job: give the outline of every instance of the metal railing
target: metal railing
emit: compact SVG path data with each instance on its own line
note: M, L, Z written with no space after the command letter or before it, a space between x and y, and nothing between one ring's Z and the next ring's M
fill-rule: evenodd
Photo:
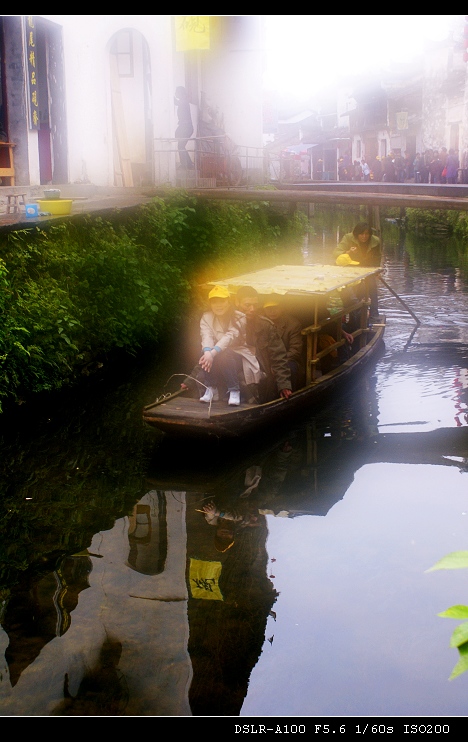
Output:
M329 180L337 180L337 172L323 172L323 164L320 160L320 172L311 155L304 153L292 153L287 151L273 152L261 147L236 145L226 134L186 139L168 138L154 139L154 184L159 185L169 184L181 187L213 188L220 187L250 187L255 185L296 183Z
M264 148L235 145L227 135L205 137L194 137L189 139L159 138L154 140L154 182L158 185L170 184L179 187L203 187L207 188L224 187L248 187L270 182L266 165Z

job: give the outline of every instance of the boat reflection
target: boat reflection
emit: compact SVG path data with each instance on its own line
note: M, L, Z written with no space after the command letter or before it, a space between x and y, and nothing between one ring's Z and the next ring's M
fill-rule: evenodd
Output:
M272 611L277 594L273 584L267 546L267 516L293 518L303 516L325 516L334 505L343 498L359 469L366 464L380 462L415 463L454 466L464 471L468 463L468 428L447 428L425 433L380 434L364 414L360 419L349 417L330 425L330 419L315 419L291 432L279 441L253 452L218 451L216 461L207 459L202 450L192 449L176 467L167 468L163 462L174 461L175 451L162 445L150 479L154 487L176 489L186 500L188 613L189 635L188 649L193 673L189 694L190 711L195 715L239 715L247 690L250 674L263 650L267 620Z
M147 477L147 491L113 527L95 534L87 550L75 555L61 554L54 570L39 575L36 570L10 589L2 619L5 668L0 686L2 714L219 716L240 715L251 673L266 645L267 618L273 615L277 594L268 546L268 518L324 517L345 495L359 469L368 463L385 462L437 464L466 470L468 459L468 426L456 427L421 433L379 433L376 423L376 401L367 387L367 404L357 392L348 406L314 418L280 438L266 440L258 448L182 448L164 440L155 451Z

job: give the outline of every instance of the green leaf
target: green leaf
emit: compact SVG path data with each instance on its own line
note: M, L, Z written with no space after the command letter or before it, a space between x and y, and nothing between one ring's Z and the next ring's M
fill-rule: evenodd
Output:
M425 572L429 572L434 570L445 569L453 569L468 568L468 551L456 551L458 552L453 552L447 555L440 560L434 565Z
M450 642L450 647L459 647L464 644L468 642L468 622L465 622L457 627L453 632Z
M468 669L468 642L458 647L460 658L458 662L454 668L449 678L451 680L467 671Z
M444 611L436 615L441 617L445 617L457 619L468 619L468 606L462 605L455 605Z

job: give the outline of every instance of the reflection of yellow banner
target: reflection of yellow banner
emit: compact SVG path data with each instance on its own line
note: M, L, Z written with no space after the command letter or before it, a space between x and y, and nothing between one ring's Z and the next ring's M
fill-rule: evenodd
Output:
M397 129L399 130L403 130L408 129L408 112L397 112L396 115Z
M175 16L176 51L187 51L201 49L210 49L210 16Z
M211 600L224 600L219 587L219 579L223 565L219 562L198 560L190 558L189 580L191 593L193 598Z

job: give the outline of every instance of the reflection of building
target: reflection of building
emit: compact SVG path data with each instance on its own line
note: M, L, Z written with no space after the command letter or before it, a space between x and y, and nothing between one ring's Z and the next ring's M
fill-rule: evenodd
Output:
M239 715L247 691L250 675L260 656L265 639L266 622L277 595L267 575L268 556L266 551L267 529L265 516L261 516L256 526L237 529L232 547L225 549L216 545L214 529L208 525L195 506L203 495L192 495L188 501L187 514L187 544L189 595L188 607L189 635L188 647L193 671L193 676L189 692L190 707L194 716ZM205 564L207 569L212 565L219 565L216 580L217 593L214 600L211 588L204 596L191 577L191 564L194 558Z
M2 623L3 629L8 634L9 644L4 656L8 665L11 685L16 685L22 673L37 657L45 645L56 637L62 637L70 627L72 611L77 607L79 593L89 587L88 576L92 569L91 559L85 555L63 557L54 572L46 575L27 589L16 590L8 604Z
M457 372L456 378L454 379L453 386L455 390L455 407L456 409L455 420L457 427L461 427L464 421L468 422L468 369L460 368Z
M130 517L119 519L111 529L95 535L87 556L65 557L56 573L43 577L27 594L18 590L12 594L0 634L7 662L0 685L0 707L3 714L113 715L164 716L238 714L247 691L250 674L263 648L266 620L277 594L267 576L266 521L262 516L257 527L241 531L231 549L217 549L213 532L197 509L200 495L190 496L186 515L186 495L184 491L151 490L136 504ZM196 590L190 582L190 561L197 558L205 567ZM212 587L215 573L218 590L209 594L202 583ZM213 565L220 565L217 571L206 572Z
M235 449L230 442L228 457L201 457L194 444L181 460L161 444L152 489L138 501L130 514L94 536L88 552L63 559L55 573L44 575L29 589L12 588L0 631L0 712L4 715L129 715L144 716L239 715L252 671L265 647L265 625L277 595L268 566L267 517L324 516L345 495L357 471L366 464L382 461L466 467L468 426L417 433L379 433L375 424L378 412L375 394L370 395L367 384L355 389L345 408L327 408L325 419L316 418L279 440L264 441L264 448ZM230 508L235 516L232 539L217 540L217 530L206 519L202 508L212 500L219 506L219 519L227 521ZM460 375L457 396L463 406L466 380Z
M185 499L183 493L151 491L140 502L145 514L148 507L157 558L148 560L145 554L141 564L131 556L135 548L135 523L130 520L143 512L116 521L114 527L95 535L89 551L94 568L89 576L89 589L81 593L79 602L74 608L68 630L60 636L55 633L56 612L52 617L45 641L37 636L33 611L27 605L22 612L12 604L10 624L15 622L19 640L15 646L16 664L21 663L21 675L13 688L9 680L8 665L0 666L4 681L0 685L0 706L3 714L20 715L74 714L87 715L118 713L128 715L182 716L191 714L187 699L192 673L186 646L188 642L185 531ZM8 635L0 630L0 642L8 653ZM139 534L147 547L148 524L146 520L146 535ZM142 572L128 565L129 557ZM22 660L21 653L27 651L27 661ZM36 641L36 652L28 648ZM167 549L163 542L167 532ZM11 634L9 622L4 625ZM22 640L29 632L30 640Z
M132 514L129 518L129 525L128 536L129 546L128 565L137 572L148 575L155 575L160 574L164 571L167 555L167 536L166 503L165 495L161 492L151 491L144 496L135 506Z

